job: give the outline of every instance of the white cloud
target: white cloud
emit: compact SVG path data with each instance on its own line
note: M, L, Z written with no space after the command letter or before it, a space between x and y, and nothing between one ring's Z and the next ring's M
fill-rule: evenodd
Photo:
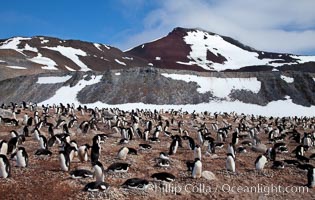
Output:
M315 5L315 1L309 0L290 1L286 0L261 1L251 0L222 0L218 1L210 0L183 0L179 1L175 0L164 0L159 3L158 7L150 11L143 20L142 23L144 30L128 38L119 45L122 48L132 47L165 35L174 28L178 26L192 28L196 27L220 34L232 37L248 45L260 50L268 51L297 53L312 52L315 54L315 14L314 10Z

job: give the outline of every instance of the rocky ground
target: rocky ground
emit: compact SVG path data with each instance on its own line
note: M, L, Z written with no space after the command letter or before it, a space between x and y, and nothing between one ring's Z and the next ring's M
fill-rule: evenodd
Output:
M53 153L52 157L44 158L35 157L34 153L39 147L39 142L32 137L27 137L24 146L29 156L29 166L25 168L15 167L15 161L11 161L12 171L11 177L7 179L0 178L0 193L1 199L175 199L294 199L300 198L309 199L315 199L315 189L303 187L307 182L306 172L293 167L287 166L280 170L271 169L272 162L268 162L263 172L256 172L254 164L255 160L261 153L252 151L248 146L248 153L236 154L236 173L228 173L225 169L227 143L222 149L217 149L217 156L206 154L207 146L203 147L202 160L203 170L213 172L217 180L208 180L204 178L196 179L191 179L191 173L187 171L185 162L193 159L193 151L188 148L185 140L183 148L179 148L177 153L171 156L171 167L167 168L157 167L155 160L161 151L167 153L172 139L160 134L161 143L151 144L153 148L149 151L138 151L138 155L128 155L126 162L130 163L131 167L127 173L106 173L105 180L111 187L105 192L86 192L82 190L87 183L92 182L94 178L80 179L72 179L68 172L61 171L58 159L58 147L54 146L50 149ZM83 116L77 111L78 123L75 127L70 129L72 135L71 139L76 140L79 145L87 143L91 144L93 136L98 133L108 134L108 138L102 146L100 161L106 169L110 164L119 161L116 157L118 150L123 146L119 144L120 135L114 134L104 123L99 123L99 131L91 130L84 136L77 127L82 121L89 118L88 114ZM211 129L211 123L215 122L213 117L196 120L191 115L175 116L175 121L183 120L184 124L183 128L187 130L190 136L196 139L198 121L204 121L214 137L216 132ZM150 186L146 191L125 189L120 186L129 178L144 178L150 181ZM6 126L1 122L0 129L0 139L10 140L10 131L15 130L21 134L23 126L21 123L24 113L33 114L27 110L22 110L22 114L16 115L20 122L19 126ZM175 181L161 188L159 184L149 177L154 173L164 171L169 172L177 176ZM71 170L78 168L91 169L91 163L81 163L76 157L71 164ZM232 118L221 116L217 119L221 128L223 120L232 124L234 130L237 125ZM150 143L136 138L124 146L138 148L139 143ZM273 146L268 141L266 133L262 132L258 135L267 147ZM277 160L288 159L294 159L291 153L277 155ZM296 144L287 140L286 142L290 152L295 148ZM57 116L50 110L51 120L54 124ZM43 127L40 132L48 137L47 127ZM165 113L161 115L165 119L171 119L170 113ZM314 147L306 153L307 157L314 152ZM298 132L310 131L298 127ZM177 128L177 124L172 124L170 130ZM62 129L56 129L54 133L61 133ZM310 164L314 165L315 161L311 159ZM230 134L227 142L232 140ZM139 127L144 130L144 124ZM253 191L254 186L257 190Z

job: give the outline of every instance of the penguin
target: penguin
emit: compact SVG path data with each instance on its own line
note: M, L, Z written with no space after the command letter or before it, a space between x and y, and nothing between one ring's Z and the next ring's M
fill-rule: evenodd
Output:
M307 181L308 179L307 185L310 189L311 188L315 187L315 168L313 167L309 169L308 168L307 177Z
M159 159L161 158L157 159L157 166L162 167L169 167L170 165L170 161L166 159Z
M14 130L10 131L11 138L18 137L19 134Z
M235 159L234 161L235 156L233 154L229 153L227 155L226 163L226 167L227 171L233 172L234 174L235 170Z
M203 130L199 130L197 133L197 137L198 139L199 145L203 145L204 141L204 137L202 131Z
M90 170L80 169L76 169L78 170L74 170L69 173L71 177L71 178L75 179L86 178L92 178L93 176L93 172L89 171Z
M78 145L76 141L75 140L71 140L70 142L70 146L74 147L75 149L74 156L78 156Z
M148 150L152 149L152 146L148 144L139 144L140 149L143 150Z
M267 162L267 158L263 155L260 155L260 157L259 155L255 161L255 166L256 170L260 170L259 171L263 170L264 167Z
M133 155L137 155L137 150L133 148L127 147L129 151L128 150L128 154Z
M232 155L235 160L235 148L233 144L234 143L230 143L228 144L227 153Z
M160 152L160 156L159 157L160 159L169 160L169 156L165 153L164 152Z
M69 171L70 169L70 162L69 153L65 151L60 151L59 154L59 160L62 171Z
M246 147L240 146L237 148L237 152L240 153L247 153Z
M101 162L97 161L94 164L93 162L94 175L96 179L96 182L104 182L104 168Z
M172 143L171 143L169 151L169 155L174 155L177 151L177 149L179 144L177 143L179 143L177 139L175 139L177 138L173 139Z
M186 161L187 171L193 171L194 166L195 162L196 161Z
M234 146L238 144L239 138L238 133L236 130L234 133L233 131L232 138L232 143Z
M5 155L0 154L0 177L2 178L6 178L10 177L11 173L11 168L10 163L8 159Z
M192 172L192 178L201 178L202 174L202 164L200 160L201 159L196 158L194 164L194 166Z
M7 155L8 153L8 144L6 140L1 140L0 143L0 154Z
M122 163L118 162L119 163L114 163L112 164L108 167L107 171L118 172L126 172L128 171L131 164L126 163Z
M291 165L296 166L300 164L300 162L296 160L290 160L286 159L282 161L288 165Z
M21 167L23 168L28 166L28 155L24 147L19 147L16 153L16 163L17 167Z
M40 135L39 138L39 142L41 150L42 149L47 149L47 140L45 136L44 135Z
M276 161L276 159L273 163L272 167L270 168L275 169L283 169L284 167L284 162L280 161Z
M171 182L175 181L176 177L172 174L167 172L162 172L158 173L155 173L151 175L151 178L155 179L157 181L167 182Z
M194 156L195 160L197 157L200 161L201 159L201 147L198 145L196 145L194 151Z
M26 137L30 137L29 132L28 126L24 126L23 131L23 135Z
M188 136L183 136L181 137L185 140L188 140L189 148L192 150L194 150L196 145L195 144L195 143L194 139Z
M276 159L276 153L275 148L270 147L270 148L267 149L266 153L268 157L268 159L272 160L270 161L275 161Z
M34 137L38 142L40 139L40 135L41 135L40 131L36 128L34 130Z
M51 156L52 154L52 152L47 149L38 149L35 153L34 155L39 156Z
M117 157L119 158L117 159L125 160L127 157L128 152L129 154L129 149L126 147L122 147L118 152Z
M92 192L104 191L108 189L109 188L109 184L108 184L104 182L100 182L94 181L96 182L91 182L85 185L84 189L82 190Z
M134 178L130 178L132 179L127 179L121 186L124 188L132 189L145 190L147 189L149 185L149 181L145 180L146 179Z
M91 148L92 147L88 144L87 144L80 146L78 149L78 155L80 162L87 162L89 157L89 151Z
M101 147L100 146L99 141L97 137L94 137L93 140L93 144L91 150L91 162L93 163L97 161L98 161L100 154Z

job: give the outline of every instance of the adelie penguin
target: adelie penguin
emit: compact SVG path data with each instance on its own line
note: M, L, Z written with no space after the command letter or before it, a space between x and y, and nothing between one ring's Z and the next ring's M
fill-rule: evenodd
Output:
M112 164L108 167L107 171L118 172L126 172L128 171L131 164L126 163L122 163L118 162L119 163L114 163Z
M17 167L21 167L23 168L28 166L28 155L24 147L19 147L16 153L16 165Z
M172 182L174 181L176 177L172 174L167 172L161 172L159 173L153 173L155 174L151 175L151 178L155 179L157 181L168 182Z
M263 170L264 167L267 162L267 160L266 156L262 155L261 155L259 156L258 156L255 162L255 166L256 170L260 170L259 171Z
M173 139L171 144L170 147L169 151L169 155L174 155L177 151L179 143L179 142L176 138L174 139Z
M0 143L0 154L5 155L7 155L8 151L8 144L6 140L1 140Z
M94 164L93 162L94 175L96 178L96 182L103 182L105 177L104 174L104 168L101 162L97 161Z
M194 164L194 166L192 172L192 178L201 178L202 174L202 161L201 163L200 159L196 158Z
M136 178L132 178L127 180L122 184L122 187L130 189L134 189L145 190L148 188L149 183L150 182L144 179Z
M226 167L227 171L233 172L234 174L235 170L235 162L234 158L235 158L233 154L229 153L227 155L226 163Z
M8 178L10 176L11 172L11 168L10 163L8 159L5 155L0 154L0 178Z
M92 147L88 144L87 144L80 146L78 149L78 155L80 162L87 162L89 158L89 151L91 148Z
M70 167L70 162L69 153L65 151L60 151L59 154L59 158L60 166L63 172L64 171L69 171Z
M194 150L196 145L195 146L195 142L194 139L189 136L182 136L183 140L188 140L188 144L190 149L193 150Z
M194 156L195 160L197 157L200 161L201 159L201 147L198 145L196 145L194 151Z
M118 152L117 157L119 158L117 159L124 160L127 158L127 157L129 150L127 147L122 147Z
M71 178L75 179L86 178L92 178L93 176L93 172L89 171L90 170L80 169L76 169L78 170L74 170L70 172L70 174Z

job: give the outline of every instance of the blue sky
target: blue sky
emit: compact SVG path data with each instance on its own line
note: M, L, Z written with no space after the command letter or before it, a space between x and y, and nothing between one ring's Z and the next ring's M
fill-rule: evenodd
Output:
M24 1L20 0L2 0L0 10L0 38L6 38L14 36L25 36L44 35L57 37L65 39L77 39L113 45L124 50L139 44L150 41L165 35L177 26L192 28L196 27L232 37L259 50L315 55L315 14L314 10L315 0L301 0L297 1L283 0L264 1L248 0L96 0L92 1L66 0L43 1L35 0Z

